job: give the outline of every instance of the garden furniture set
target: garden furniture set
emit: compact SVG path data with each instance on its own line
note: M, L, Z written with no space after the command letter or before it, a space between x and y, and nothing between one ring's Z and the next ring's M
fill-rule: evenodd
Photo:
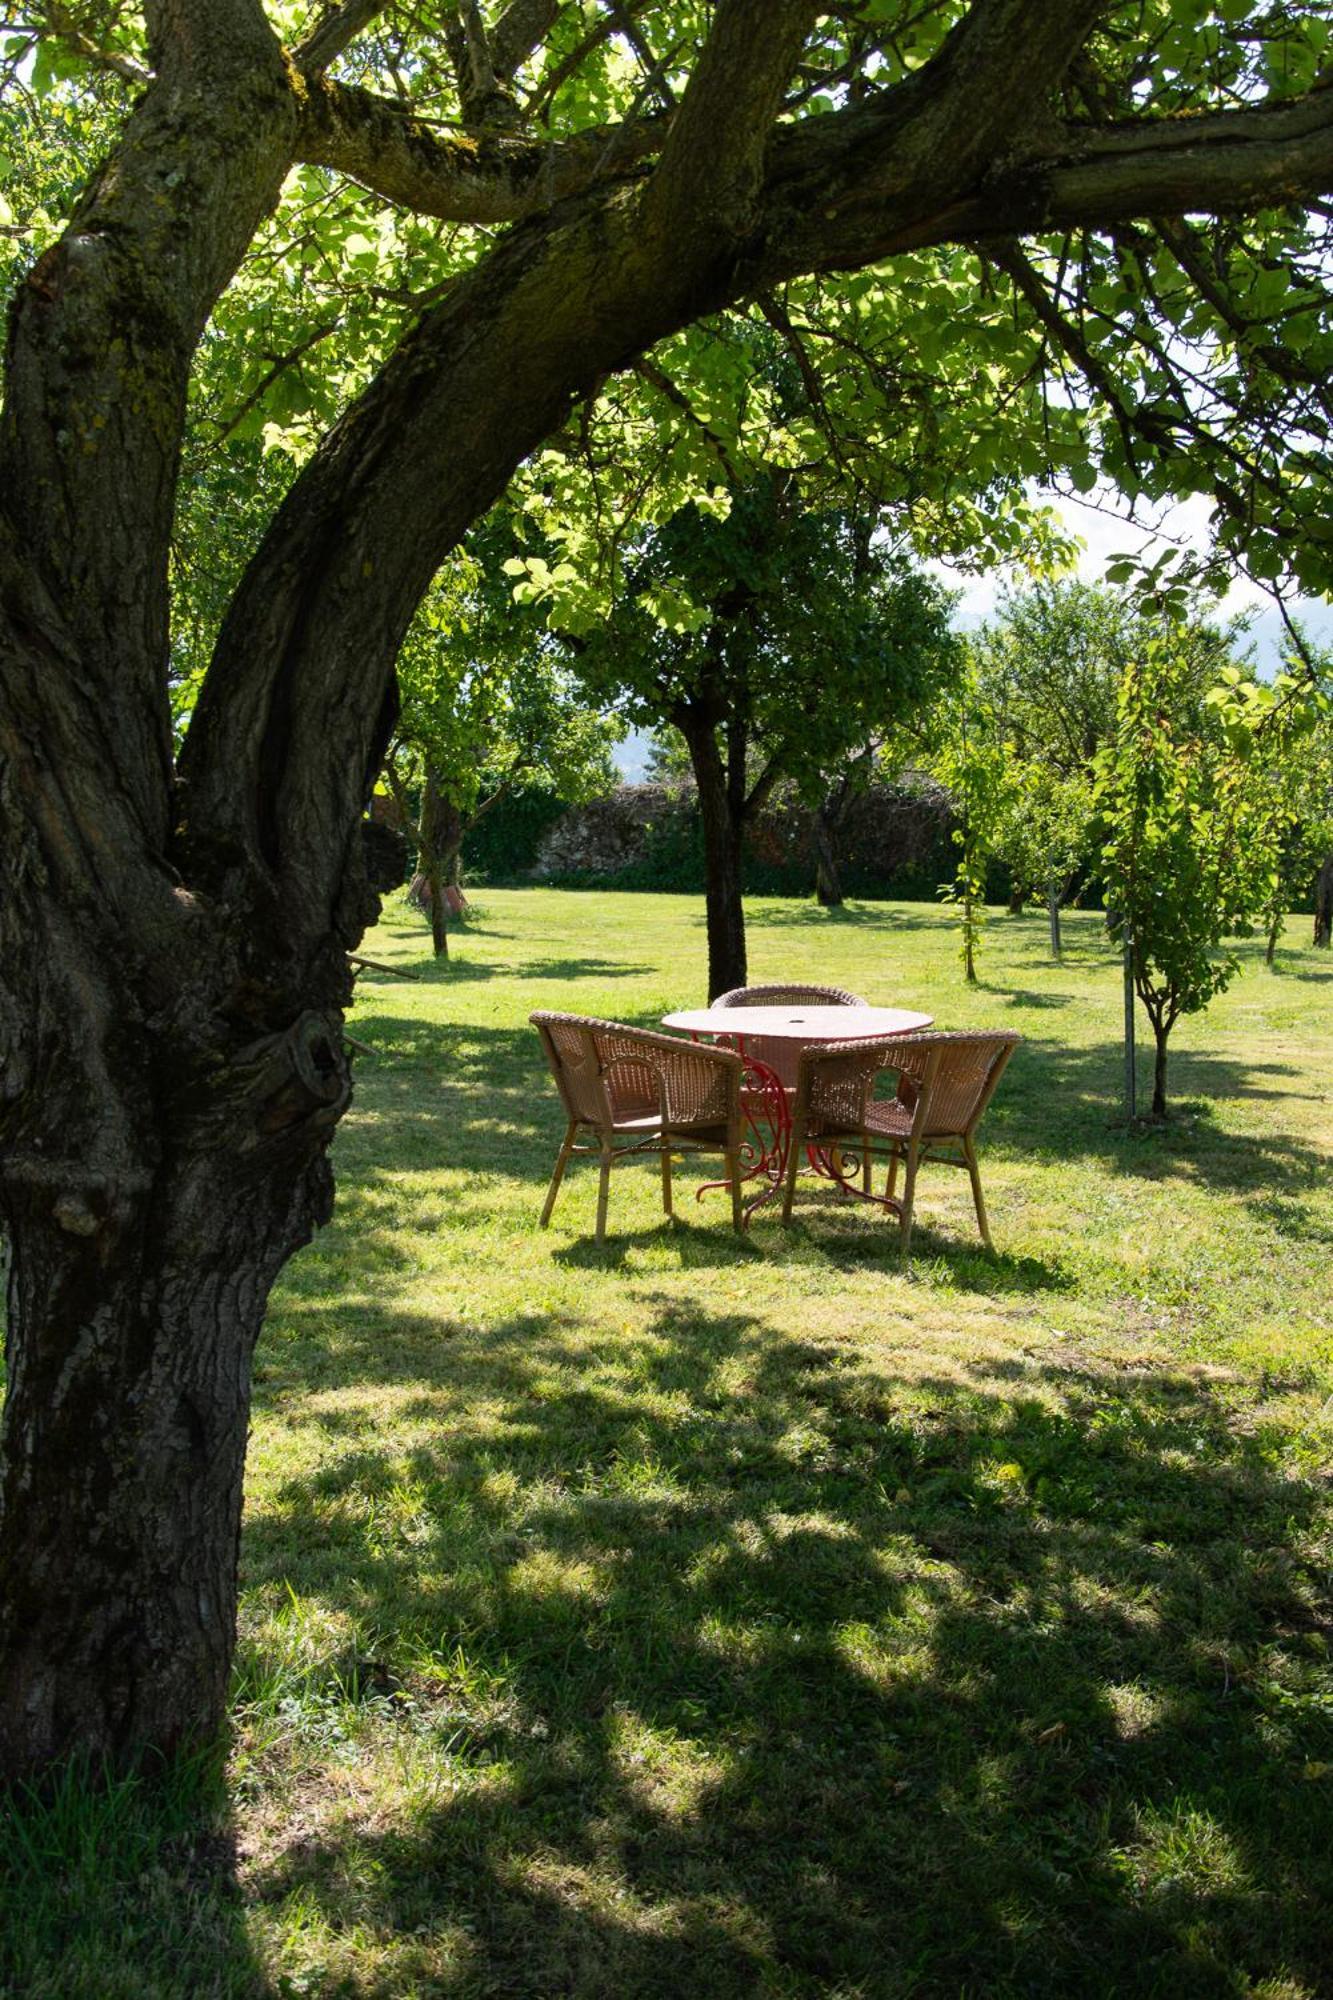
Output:
M662 1033L572 1014L544 1011L532 1014L568 1119L540 1220L547 1227L571 1157L596 1156L600 1168L595 1240L604 1242L611 1170L628 1159L659 1156L664 1211L673 1213L672 1156L678 1153L720 1153L724 1176L697 1189L727 1189L735 1228L742 1231L756 1209L781 1196L783 1224L790 1223L798 1176L804 1171L898 1217L903 1261L909 1258L918 1168L927 1157L968 1171L982 1240L992 1247L975 1148L975 1132L1020 1036L1010 1033L931 1032L931 1016L910 1010L873 1007L855 995L833 987L785 985L741 988L722 995L709 1008L665 1015ZM876 1161L887 1167L882 1193L873 1185Z

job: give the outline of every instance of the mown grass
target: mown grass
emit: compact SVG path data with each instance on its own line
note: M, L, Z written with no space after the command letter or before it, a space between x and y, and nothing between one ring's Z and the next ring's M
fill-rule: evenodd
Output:
M367 975L352 1026L371 1046L339 1144L339 1214L287 1275L258 1355L229 1805L145 1833L143 1793L115 1793L91 1841L48 1806L19 1816L0 1962L15 1994L794 1996L1217 1994L1301 2000L1333 1989L1333 1687L1328 1505L1333 1404L1333 964L1292 944L1176 1035L1174 1119L1164 1132L1119 1123L1118 977L1096 917L1074 916L1064 965L1050 964L1041 920L994 918L977 990L962 985L946 916L927 906L755 904L750 975L818 977L933 1012L942 1025L1015 1025L1026 1035L982 1134L996 1257L979 1251L964 1176L924 1177L913 1275L899 1271L891 1228L861 1205L806 1193L790 1234L768 1212L737 1242L719 1195L663 1221L651 1165L615 1178L607 1250L592 1245L593 1178L572 1168L549 1234L534 1226L562 1123L526 1013L547 1004L645 1022L703 997L701 913L687 898L484 891L447 971L430 964L417 920L394 910L367 949L422 975L415 985Z

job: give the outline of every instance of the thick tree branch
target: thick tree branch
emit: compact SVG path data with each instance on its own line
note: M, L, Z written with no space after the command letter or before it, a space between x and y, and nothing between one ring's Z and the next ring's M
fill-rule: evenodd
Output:
M739 241L752 229L774 126L786 87L818 12L817 0L719 0L710 32L668 134L645 216L645 227L680 239L705 236Z
M1106 8L1107 0L975 0L930 63L877 102L877 111L891 132L881 162L865 179L866 192L891 195L914 182L928 181L940 191L964 187L993 164L1001 148L1050 118L1051 96Z
M518 220L597 183L626 173L661 146L661 123L647 121L586 131L555 145L495 134L479 139L450 137L374 94L325 79L314 79L304 99L296 155L308 163L333 168L376 193L418 212L460 222L495 224Z
M55 651L78 659L79 701L62 708L21 683L41 657L28 647L0 694L0 703L28 709L38 724L28 751L36 771L68 772L72 797L81 771L101 768L109 792L123 791L151 852L163 849L171 817L171 732L167 701L167 564L178 454L190 362L199 331L282 185L295 119L281 52L255 0L161 0L149 17L159 74L131 114L108 165L88 186L62 238L32 267L12 309L0 462L0 496L27 579L11 612L26 627L36 615ZM80 821L87 862L105 841L94 816ZM98 715L96 732L85 729L85 703Z
M860 267L904 249L1042 232L1104 227L1130 219L1198 213L1234 213L1311 198L1333 188L1333 88L1270 104L1190 117L1136 120L1112 128L1052 127L1025 146L1006 148L998 165L970 188L943 193L930 180L887 191L877 168L862 186L855 162L885 146L877 111L847 112L794 127L779 136L767 185L766 210L745 277L747 288L802 273Z

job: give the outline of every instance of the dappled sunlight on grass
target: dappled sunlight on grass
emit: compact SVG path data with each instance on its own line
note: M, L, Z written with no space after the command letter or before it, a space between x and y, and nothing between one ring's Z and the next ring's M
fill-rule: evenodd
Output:
M246 1617L234 1766L251 1949L270 1971L330 1993L780 1995L1234 1993L1300 2000L1324 1990L1333 1863L1333 1612L1327 1589L1333 1360L1326 1088L1333 1024L1310 1016L1312 987L1253 968L1207 1020L1181 1029L1181 1117L1160 1134L1118 1125L1117 973L1096 919L1074 917L1064 966L1045 961L1044 922L993 922L980 992L957 983L948 918L936 910L759 906L751 976L833 977L874 999L922 1005L947 1026L1015 1022L1028 1035L981 1135L997 1254L981 1250L963 1177L924 1173L914 1271L901 1272L893 1227L861 1204L803 1195L792 1230L762 1212L742 1240L681 1167L675 1221L663 1218L653 1164L616 1175L606 1248L592 1242L593 1178L572 1169L549 1233L534 1226L562 1122L525 1015L534 1002L647 1022L700 994L666 975L698 913L673 899L482 894L458 952L490 957L487 978L361 982L356 1031L375 1046L337 1150L342 1188L336 1220L289 1272L260 1349L245 1545ZM420 963L421 932L393 917L373 955ZM580 959L569 940L595 929L597 957Z

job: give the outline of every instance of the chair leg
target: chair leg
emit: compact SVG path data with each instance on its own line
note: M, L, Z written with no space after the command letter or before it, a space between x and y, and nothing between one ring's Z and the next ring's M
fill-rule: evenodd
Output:
M554 1206L573 1147L578 1121L571 1119L568 1123L564 1139L558 1153L552 1177L538 1225L542 1228L548 1227Z
M974 1145L970 1137L965 1136L962 1142L964 1155L967 1163L982 1242L989 1251L993 1248Z
M804 1132L799 1134L794 1127L789 1136L789 1149L785 1177L782 1210L782 1224L788 1226L791 1220L796 1179L800 1162L805 1150Z
M736 1152L728 1152L725 1157L731 1191L733 1228L738 1234L743 1233L746 1219L742 1208L741 1180L739 1156Z
M886 1186L886 1199L893 1199L895 1192L900 1151L898 1141L894 1140L891 1145Z
M603 1245L605 1239L610 1176L612 1165L612 1155L610 1147L604 1144L601 1150L601 1160L596 1225L596 1242Z
M669 1216L673 1215L672 1158L670 1145L665 1139L660 1150L663 1206L665 1214Z
M901 1259L905 1269L910 1267L910 1250L915 1189L919 1154L919 1141L913 1136L907 1150L901 1213Z
M872 1159L869 1136L865 1135L862 1142L862 1174L861 1181L863 1193L870 1194L872 1186Z

